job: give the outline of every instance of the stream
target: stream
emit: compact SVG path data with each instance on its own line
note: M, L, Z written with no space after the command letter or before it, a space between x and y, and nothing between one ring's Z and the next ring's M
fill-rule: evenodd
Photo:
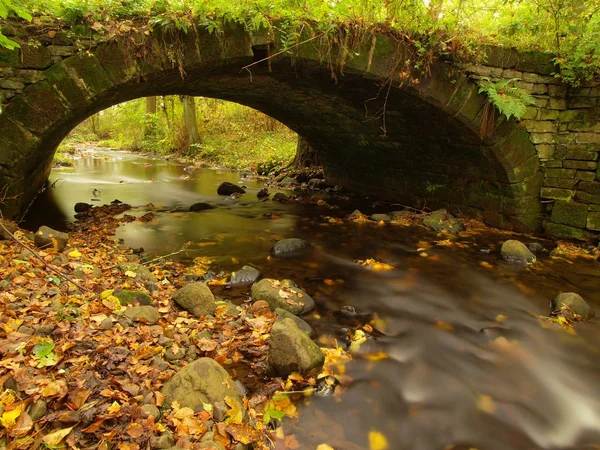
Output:
M168 254L191 242L188 250L176 256L185 261L204 255L215 259L211 270L233 271L245 264L256 266L265 278L292 279L315 299L317 310L306 317L322 346L346 345L347 332L357 320L341 313L343 306L353 306L359 314L376 315L381 337L364 342L346 367L347 386L341 396L313 397L300 403L299 418L282 422L286 432L295 433L302 449L314 449L323 442L338 450L369 449L369 434L380 433L386 436L391 450L445 450L600 449L600 330L597 319L576 325L573 333L538 318L549 314L549 302L560 292L577 292L600 314L600 269L597 261L542 254L535 265L528 267L506 263L500 258L500 247L507 238L540 243L550 251L556 244L542 239L491 230L464 234L452 242L421 226L408 227L332 220L345 217L358 207L365 214L390 211L365 203L339 202L339 209L323 204L284 204L272 201L260 202L256 195L264 182L233 172L189 167L174 160L154 159L125 152L94 149L72 167L53 170L50 181L55 184L36 199L22 225L33 230L42 225L65 230L74 219L74 203L106 204L116 199L135 206L128 214L141 215L153 211L154 221L125 224L116 234L128 247L143 248L149 256ZM268 255L274 241L290 237L306 238L316 249L306 257L278 259ZM217 195L216 188L223 180L247 186L247 193L237 199ZM240 303L249 297L249 287L239 288L214 288L215 295ZM394 270L374 271L355 262L371 258L393 265ZM217 208L199 212L187 212L191 203L208 202Z

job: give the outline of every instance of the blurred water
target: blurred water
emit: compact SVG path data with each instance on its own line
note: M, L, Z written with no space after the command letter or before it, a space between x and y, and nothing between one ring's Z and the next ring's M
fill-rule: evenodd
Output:
M73 218L73 204L91 201L94 188L100 191L101 203L118 199L134 206L134 215L153 210L156 219L148 223L132 223L121 228L117 234L131 247L144 247L149 254L164 254L179 249L184 242L191 241L190 252L182 256L185 260L202 255L215 257L215 270L233 270L244 264L255 264L267 278L292 278L316 299L318 312L306 318L323 342L343 344L348 322L338 313L342 305L351 305L361 312L378 314L383 337L366 343L346 368L351 382L341 397L311 397L298 419L283 421L286 432L295 433L302 447L309 450L324 442L339 450L368 448L368 432L379 431L387 437L390 449L430 450L435 449L600 449L600 337L597 320L578 325L573 335L537 317L548 314L548 302L560 291L576 291L597 310L599 306L600 271L596 261L541 256L535 267L526 269L501 262L498 251L507 235L494 231L459 238L458 245L436 246L434 241L444 239L421 227L382 227L372 224L331 224L323 216L343 217L357 206L349 203L338 209L315 205L286 205L274 202L260 203L255 195L262 183L241 178L238 173L206 169L184 170L185 166L174 161L154 160L122 152L95 151L90 157L76 162L74 169L55 170L50 179L57 184L37 199L25 221L32 229L44 223L60 228ZM268 256L273 242L284 237L302 237L315 244L315 253L302 258L276 260ZM248 186L248 193L237 199L216 195L216 188L222 180ZM395 270L379 273L355 264L356 259L376 258L396 266ZM248 288L229 290L217 289L217 295L241 301L248 297ZM182 212L197 201L216 205L216 209L194 213ZM390 357L375 362L364 355L382 351ZM479 249L492 249L488 255Z

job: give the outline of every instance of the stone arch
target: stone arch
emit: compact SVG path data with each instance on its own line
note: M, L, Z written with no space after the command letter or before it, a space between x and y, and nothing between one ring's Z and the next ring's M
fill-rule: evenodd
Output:
M477 94L477 87L463 72L443 62L436 63L425 80L411 87L401 87L395 73L389 73L401 51L389 36L377 36L345 64L343 76L332 78L332 72L315 47L305 44L296 55L283 55L245 70L240 69L263 56L265 42L240 28L231 27L219 35L197 30L175 37L165 32L142 38L144 54L137 58L127 41L98 43L88 50L57 60L44 70L42 79L30 85L7 103L0 119L0 184L7 187L4 210L6 215L14 215L28 203L47 178L55 149L72 128L90 115L120 102L146 96L180 94L219 98L250 106L277 119L307 139L317 152L329 179L338 184L408 205L444 207L483 219L494 226L530 231L540 226L539 193L542 179L537 155L526 130L515 122L498 119L493 137L483 140L478 136L486 98ZM177 47L182 64L174 64L168 52Z

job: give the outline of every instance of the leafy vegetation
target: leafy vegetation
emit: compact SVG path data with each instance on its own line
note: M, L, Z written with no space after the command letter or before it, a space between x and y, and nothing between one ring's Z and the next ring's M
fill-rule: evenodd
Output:
M67 139L68 143L87 142L97 142L100 146L153 153L163 155L174 153L180 156L192 156L208 164L240 170L256 170L259 165L272 169L288 165L295 155L297 135L291 130L275 120L253 109L234 103L214 99L200 98L196 101L197 118L200 125L201 143L189 145L183 119L184 108L178 97L158 97L157 104L157 112L151 115L145 112L145 99L135 100L112 107L89 119L76 128ZM148 133L149 126L153 132Z
M10 17L15 17L30 21L33 18L26 8L23 7L18 3L12 0L0 0L0 18L6 19ZM2 32L0 27L0 48L3 47L10 49L14 49L19 47L18 43L6 37Z
M495 82L484 76L479 83L479 93L484 93L488 96L488 101L498 109L500 113L508 119L515 117L518 121L522 118L526 111L526 107L530 105L535 105L535 99L516 84L520 80L517 78L506 80L500 80Z

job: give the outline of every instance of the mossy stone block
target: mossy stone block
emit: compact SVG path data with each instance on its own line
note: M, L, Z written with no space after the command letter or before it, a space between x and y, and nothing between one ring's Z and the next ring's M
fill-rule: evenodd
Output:
M588 205L586 204L574 202L556 201L553 207L551 218L552 222L559 224L568 225L573 227L582 228L586 227L588 212Z

